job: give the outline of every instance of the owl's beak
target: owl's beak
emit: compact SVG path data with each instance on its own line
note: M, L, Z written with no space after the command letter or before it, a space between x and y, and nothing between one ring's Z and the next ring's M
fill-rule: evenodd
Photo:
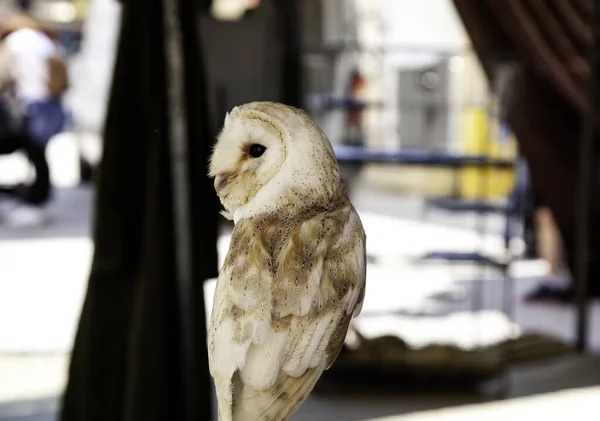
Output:
M217 175L214 179L214 187L217 194L218 194L225 181L226 178L225 177L221 175Z
M222 189L233 180L236 176L236 174L232 172L223 172L219 174L214 178L214 185L215 191L216 191L218 195Z

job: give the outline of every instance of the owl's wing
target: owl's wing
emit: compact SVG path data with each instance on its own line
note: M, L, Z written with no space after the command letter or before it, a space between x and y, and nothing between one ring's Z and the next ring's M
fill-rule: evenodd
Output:
M342 347L351 318L360 312L364 295L366 268L365 237L361 222L354 208L349 203L341 209L314 217L299 224L281 247L274 251L260 239L229 260L233 267L224 267L217 286L209 336L209 348L211 371L216 383L219 402L219 421L236 420L250 421L256 419L287 420L308 395L323 371L332 364Z

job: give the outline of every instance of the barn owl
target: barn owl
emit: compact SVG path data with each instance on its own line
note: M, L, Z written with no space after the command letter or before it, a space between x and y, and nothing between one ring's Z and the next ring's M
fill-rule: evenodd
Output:
M350 202L329 140L304 111L272 102L254 102L236 107L227 116L211 157L209 172L227 217L235 223L228 252L216 285L208 337L210 371L215 383L218 400L219 421L289 420L311 391L324 370L330 367L341 350L351 319L360 313L365 291L366 264L365 235L360 218Z

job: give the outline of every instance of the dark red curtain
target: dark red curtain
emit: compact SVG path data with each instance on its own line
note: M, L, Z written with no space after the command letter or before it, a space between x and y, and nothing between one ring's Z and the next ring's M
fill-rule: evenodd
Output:
M517 137L521 150L529 165L532 183L542 202L550 208L565 241L570 267L574 268L577 176L578 172L578 144L582 127L582 116L587 104L587 90L590 73L587 58L592 42L591 20L594 5L592 0L453 0L470 38L473 46L490 80L494 81L501 66L510 63L516 63L519 70L513 82L507 112L507 118ZM589 291L595 295L600 294L600 280L595 281L600 274L600 181L596 157L592 199ZM598 145L598 135L593 141Z

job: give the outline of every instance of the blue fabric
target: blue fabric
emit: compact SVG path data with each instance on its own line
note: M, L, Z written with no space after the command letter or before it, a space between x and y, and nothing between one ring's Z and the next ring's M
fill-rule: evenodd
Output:
M51 99L49 100L34 102L27 106L27 125L28 131L34 140L45 148L51 138L62 131L65 125L66 119L66 114L60 99Z

